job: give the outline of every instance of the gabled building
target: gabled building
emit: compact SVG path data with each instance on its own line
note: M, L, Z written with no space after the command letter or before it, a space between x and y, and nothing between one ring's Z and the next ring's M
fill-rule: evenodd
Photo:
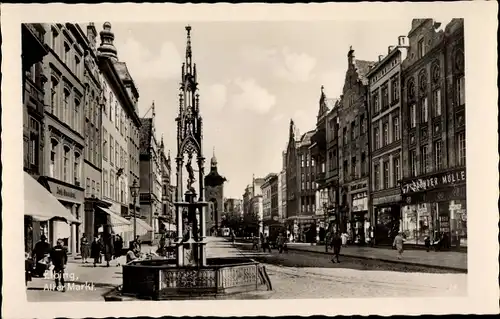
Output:
M448 237L447 244L456 247L467 245L466 174L466 155L465 114L466 110L465 91L464 19L453 19L446 27L431 19L414 19L409 34L409 49L407 57L402 63L402 74L404 81L402 96L402 148L403 178L401 182L402 212L400 229L407 237L407 242L419 244L424 243L425 235L435 239L443 233Z
M327 135L328 135L329 122L327 121L330 111L335 107L336 99L327 98L324 92L324 88L322 85L319 103L319 108L317 118L316 130L312 138L313 144L310 148L312 157L317 164L314 166L316 190L315 195L315 215L319 218L319 222L316 225L316 240L324 242L328 225L329 215L334 215L334 209L329 206L327 175L327 168L328 156L331 155L328 151Z
M396 233L399 229L401 195L400 194L399 182L402 176L401 144L401 62L407 57L408 39L404 36L399 36L397 45L388 47L387 56L380 55L378 61L368 72L367 77L370 83L369 96L369 120L372 139L371 150L371 178L370 198L372 211L370 215L373 222L375 244L392 244Z
M160 229L164 229L168 231L174 231L175 217L175 208L172 200L173 198L171 180L171 163L170 152L168 152L168 155L165 155L165 147L164 142L162 136L160 144L160 151L162 182L162 211L160 216L163 221L160 225Z
M145 217L147 224L153 228L147 233L142 240L148 242L156 242L159 240L158 236L160 228L159 216L161 215L163 209L162 200L163 187L162 186L162 173L160 149L160 144L156 137L155 119L154 102L152 108L152 118L141 118L140 137L140 194L139 198L141 209L141 216Z
M294 236L295 240L305 242L312 242L316 240L316 225L317 219L315 213L316 209L315 204L315 191L316 187L314 170L315 162L311 155L310 147L312 143L311 139L314 134L314 130L307 132L301 136L299 140L295 140L295 135L296 129L292 119L290 126L289 140L287 152L287 167L286 171L287 177L287 193L288 197L287 210L287 228Z
M264 182L261 186L262 199L263 213L262 217L264 232L265 235L269 236L270 232L270 227L278 223L278 219L277 192L277 187L278 175L274 173L270 173L264 178Z
M338 115L339 121L339 127L341 131L339 146L339 157L341 168L339 181L340 187L340 214L341 218L345 217L348 222L344 225L347 231L352 233L355 243L365 243L365 234L369 232L370 220L368 200L369 192L368 186L369 178L369 140L368 101L367 97L369 84L366 75L375 62L356 59L355 52L351 47L346 58L348 62Z
M204 179L205 187L205 197L209 204L209 214L206 219L206 228L210 234L219 232L221 225L224 206L224 183L226 182L226 178L219 174L217 164L217 159L215 155L215 149L211 161L210 172L206 175Z

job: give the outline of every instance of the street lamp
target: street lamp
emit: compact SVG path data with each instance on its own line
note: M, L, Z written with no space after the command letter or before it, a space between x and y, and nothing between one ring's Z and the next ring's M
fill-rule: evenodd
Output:
M134 222L133 234L134 234L133 240L136 240L137 227L136 218L136 213L135 209L136 205L136 200L138 196L139 190L140 187L137 185L137 181L135 179L133 183L130 187L131 196L132 196L134 200L133 203L134 216L133 214Z

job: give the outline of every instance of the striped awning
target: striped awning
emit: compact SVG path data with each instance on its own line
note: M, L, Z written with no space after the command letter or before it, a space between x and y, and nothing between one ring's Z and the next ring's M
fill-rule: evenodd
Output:
M136 219L137 225L137 235L142 236L146 235L148 232L153 231L153 229L146 221L139 218Z
M131 222L126 219L122 217L118 214L106 208L101 207L97 207L98 209L107 214L107 225L111 226L112 229L115 234L124 233L132 230L131 227Z
M41 221L46 221L55 218L60 218L69 223L80 223L77 218L72 215L69 210L65 207L44 187L36 180L24 171L24 215L32 216L34 220Z

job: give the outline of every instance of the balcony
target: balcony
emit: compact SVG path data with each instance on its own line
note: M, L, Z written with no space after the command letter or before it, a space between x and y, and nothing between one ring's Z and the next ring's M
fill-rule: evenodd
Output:
M325 172L321 172L316 174L315 182L319 184L323 184L325 182L326 178L326 174Z
M22 23L22 53L23 65L30 66L35 63L41 61L43 57L48 53L48 49L44 42L45 30L41 24L36 24Z

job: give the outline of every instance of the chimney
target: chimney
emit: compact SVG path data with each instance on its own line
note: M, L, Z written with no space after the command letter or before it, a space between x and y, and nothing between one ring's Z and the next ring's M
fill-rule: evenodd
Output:
M379 55L378 58L379 63L381 61L383 61L381 60L385 57L383 55Z
M398 39L398 46L407 46L407 37L405 36L399 36Z
M392 45L388 47L388 53L390 53L394 50L395 46Z

